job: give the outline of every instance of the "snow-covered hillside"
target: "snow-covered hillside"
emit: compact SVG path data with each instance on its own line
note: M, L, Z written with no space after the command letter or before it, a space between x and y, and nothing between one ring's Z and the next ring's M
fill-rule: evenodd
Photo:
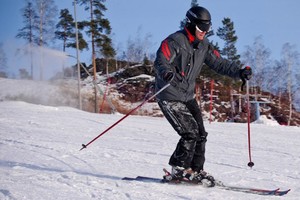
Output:
M179 138L164 118L130 116L93 143L86 149L79 151L81 144L85 144L123 116L117 115L93 114L67 107L52 107L30 104L23 102L1 101L0 109L0 199L60 200L115 199L121 200L162 199L256 199L299 199L300 193L300 143L300 127L271 126L263 124L251 124L252 142L252 154L255 165L251 170L247 165L248 161L247 142L247 124L219 123L205 124L209 134L207 146L207 160L205 169L226 184L240 186L250 186L260 188L273 189L279 187L283 189L292 189L285 197L268 197L222 190L217 188L203 188L199 186L172 185L153 183L131 182L120 180L125 176L135 176L140 175L158 177L163 175L162 168L167 167L169 156L173 151Z

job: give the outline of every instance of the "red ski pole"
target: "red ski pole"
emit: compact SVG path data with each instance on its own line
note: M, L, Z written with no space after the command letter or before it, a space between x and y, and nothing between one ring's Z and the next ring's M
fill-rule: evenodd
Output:
M96 140L107 132L118 124L126 118L135 111L137 110L145 104L156 96L168 87L169 87L170 83L169 83L166 85L153 95L151 97L147 98L147 94L144 101L135 108L133 109L120 119L109 127L96 137L92 140L86 144L82 144L82 149L81 147L80 151L83 149L87 148L87 146L88 146Z
M213 92L214 80L211 80L211 86L210 101L210 118L209 123L213 122L212 121L212 114L213 102L212 104L213 98Z
M252 162L251 153L251 145L250 128L250 106L249 89L249 84L247 80L246 83L246 90L247 106L247 115L248 131L248 146L249 160L248 165L251 169L254 165L254 162Z

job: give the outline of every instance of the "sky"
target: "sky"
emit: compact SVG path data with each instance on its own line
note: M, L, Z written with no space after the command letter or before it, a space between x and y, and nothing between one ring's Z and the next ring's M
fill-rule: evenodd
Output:
M288 0L284 1L280 0L253 0L249 1L231 0L222 1L214 0L198 0L199 5L203 6L209 10L212 16L213 29L216 33L217 28L222 26L222 19L227 16L233 21L238 39L236 46L240 55L245 51L245 47L253 44L255 37L262 36L264 45L271 50L271 58L278 60L281 58L281 49L283 45L288 42L296 46L296 50L300 53L300 42L299 38L300 32L300 24L298 21L300 18L299 6L300 8L300 1L296 0ZM112 27L112 38L116 49L120 51L125 50L128 38L136 39L138 30L140 30L142 37L151 34L151 46L150 51L154 53L160 45L160 42L170 34L178 30L180 22L185 16L186 11L189 9L191 1L187 0L110 0L105 3L107 10L104 15L109 19ZM23 42L19 39L15 39L18 29L23 27L20 8L24 7L24 0L0 0L0 23L3 28L0 33L0 42L7 48L11 48L12 52L15 46ZM56 0L58 9L69 8L71 14L74 10L72 3L74 0ZM84 62L90 63L91 60L89 52L80 52L80 59ZM78 21L83 20L86 15L82 7L77 7ZM215 36L210 39L218 43L222 46L221 40ZM53 46L56 48L61 48L61 44L58 42ZM8 64L13 54L8 52ZM75 55L75 52L70 51L70 54Z

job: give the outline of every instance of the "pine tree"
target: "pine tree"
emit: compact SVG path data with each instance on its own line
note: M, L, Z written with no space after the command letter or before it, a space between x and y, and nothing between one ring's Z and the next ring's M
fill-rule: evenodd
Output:
M24 27L18 30L18 35L17 33L16 38L21 38L25 40L28 45L29 43L29 50L31 61L31 68L30 73L32 79L33 77L33 53L32 49L34 45L34 41L38 40L37 39L36 31L38 30L37 20L38 18L36 11L33 6L33 3L29 0L27 0L26 5L21 11L23 11L22 12Z
M234 24L231 20L230 18L225 18L222 20L223 26L223 27L218 28L218 30L216 34L218 36L223 40L225 41L225 43L224 47L221 51L221 55L225 56L228 60L236 62L240 64L241 64L240 60L240 55L237 54L237 50L235 46L235 44L237 41L238 37L235 35Z
M110 37L111 32L111 28L109 20L103 17L104 13L107 9L103 3L106 0L81 0L77 1L82 5L85 5L85 10L90 10L90 21L84 21L79 24L87 29L86 33L92 38L92 53L95 54L97 50L104 58L110 58L114 57L116 53L112 45L112 41Z
M218 28L216 35L225 41L224 47L223 48L220 52L220 54L232 62L236 62L237 64L241 66L240 57L241 56L237 54L237 48L236 50L235 43L236 43L238 38L235 34L234 25L230 18L224 18L222 21L223 27ZM231 97L232 89L234 86L234 80L223 75L222 80L226 86L227 85L230 89L230 95ZM232 118L235 114L235 110L232 106L231 112L231 116ZM231 105L233 105L233 102L231 102ZM233 99L230 100L233 101Z
M65 53L66 48L76 48L76 36L75 23L73 18L68 9L62 9L60 12L60 20L56 26L57 30L55 33L56 37L56 38L63 41L63 50ZM82 33L78 32L79 48L81 50L89 48L87 43L84 39Z
M25 39L28 44L33 44L34 38L36 37L35 32L38 28L36 21L37 22L38 17L35 10L34 10L32 2L28 1L27 2L26 6L22 9L22 12L24 27L18 30L18 34L15 37Z
M111 28L109 20L103 17L104 13L107 9L103 3L106 0L79 0L80 5L84 5L86 10L90 10L90 21L84 21L79 24L87 29L86 33L91 37L92 49L92 63L94 71L94 82L96 79L96 75L97 71L95 59L96 57L96 52L99 52L104 58L108 59L114 57L116 53L112 46L112 42L109 36L111 32ZM95 112L97 112L98 106L97 90L95 86Z

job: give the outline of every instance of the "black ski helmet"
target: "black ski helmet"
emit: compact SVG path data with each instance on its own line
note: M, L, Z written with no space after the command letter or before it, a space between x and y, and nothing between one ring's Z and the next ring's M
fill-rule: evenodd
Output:
M188 10L186 14L187 26L194 35L196 27L197 26L201 31L205 31L208 32L211 26L211 16L209 12L206 8L198 6L194 6Z

